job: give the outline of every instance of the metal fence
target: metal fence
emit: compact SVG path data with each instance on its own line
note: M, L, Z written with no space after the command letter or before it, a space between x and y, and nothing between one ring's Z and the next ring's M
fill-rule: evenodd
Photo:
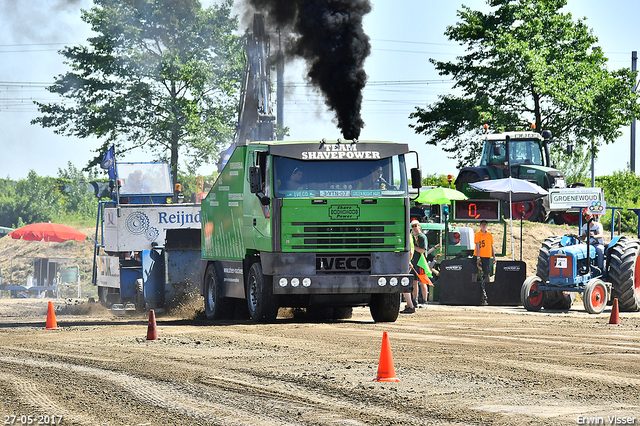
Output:
M97 289L91 285L92 258L53 258L18 256L11 259L9 271L3 271L3 281L0 287L2 291L1 296L18 297L67 297L72 298L97 297Z

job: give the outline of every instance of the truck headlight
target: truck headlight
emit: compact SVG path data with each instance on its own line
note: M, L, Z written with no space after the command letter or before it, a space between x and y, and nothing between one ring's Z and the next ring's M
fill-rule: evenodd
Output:
M303 286L305 287L309 287L311 285L311 281L310 278L304 278L302 282Z
M380 277L378 280L378 285L381 286L381 287L386 285L387 281L385 277Z
M287 286L288 282L289 281L285 278L281 278L279 281L279 285L282 287L283 287Z
M298 287L300 282L298 278L292 278L291 281L291 285L294 287Z
M397 277L392 277L389 282L391 286L397 286L398 282L398 281Z
M403 277L401 280L401 285L404 286L408 286L409 284L409 278L407 277Z

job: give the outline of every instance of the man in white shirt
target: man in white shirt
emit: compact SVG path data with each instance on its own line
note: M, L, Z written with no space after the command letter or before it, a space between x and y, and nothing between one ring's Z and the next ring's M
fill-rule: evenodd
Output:
M589 243L594 246L596 250L598 267L603 268L604 249L603 228L602 224L597 221L597 216L594 216L587 212L584 215L585 222L582 228L581 237L586 239L587 235L589 236Z

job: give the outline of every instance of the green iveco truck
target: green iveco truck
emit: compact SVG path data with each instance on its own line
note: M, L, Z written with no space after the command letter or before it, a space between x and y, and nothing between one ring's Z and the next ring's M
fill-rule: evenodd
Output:
M252 142L236 146L214 185L202 203L202 262L200 291L204 298L206 315L210 319L229 318L248 309L250 318L255 321L273 321L280 307L317 308L320 313L325 308L350 313L353 306L369 306L373 320L380 322L396 321L399 309L401 292L411 292L413 279L408 272L410 258L409 221L410 201L405 156L410 152L407 144L389 142L324 140L309 142ZM413 186L418 189L422 182L420 168L410 170Z

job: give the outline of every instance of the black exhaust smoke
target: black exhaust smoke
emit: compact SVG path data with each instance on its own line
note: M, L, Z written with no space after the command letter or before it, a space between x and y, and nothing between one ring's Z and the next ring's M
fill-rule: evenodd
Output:
M364 33L362 22L364 15L372 10L369 0L247 0L258 11L266 14L268 20L279 28L293 31L288 53L304 58L308 65L308 76L313 84L319 88L324 95L327 106L336 113L337 122L345 140L358 139L364 124L361 115L362 91L368 78L364 70L364 62L371 50L368 36Z

